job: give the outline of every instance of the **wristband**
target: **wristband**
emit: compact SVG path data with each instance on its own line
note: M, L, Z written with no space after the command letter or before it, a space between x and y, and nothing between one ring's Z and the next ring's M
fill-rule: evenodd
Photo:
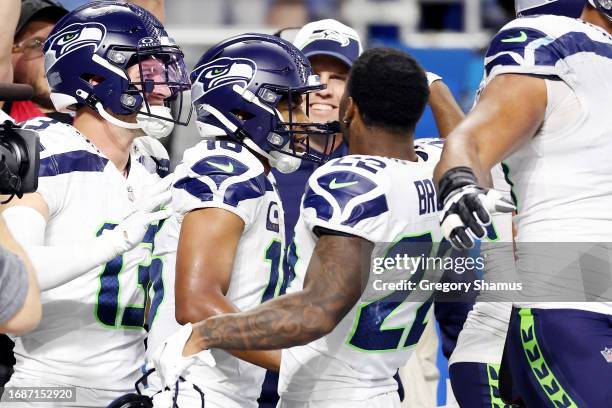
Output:
M459 166L450 169L444 173L438 184L438 201L440 205L443 205L446 201L449 195L454 191L462 187L469 185L477 185L477 179L472 169L465 166Z

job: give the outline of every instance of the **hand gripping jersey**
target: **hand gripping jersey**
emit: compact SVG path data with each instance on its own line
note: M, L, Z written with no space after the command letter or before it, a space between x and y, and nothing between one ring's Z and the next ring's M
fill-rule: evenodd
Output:
M302 202L300 218L296 226L294 241L289 249L288 260L294 271L295 277L288 291L295 291L303 287L304 276L317 240L313 229L320 227L361 237L375 244L372 259L393 257L397 254L417 257L434 255L442 249L435 192L432 180L433 168L440 153L430 155L423 151L417 151L419 158L418 163L381 157L352 155L333 160L316 170L309 179ZM368 283L360 299L331 333L306 345L283 350L279 386L279 392L283 401L311 401L332 400L348 402L372 398L397 390L397 384L392 377L407 361L426 324L425 317L431 304L427 294L420 290L420 297L408 290L386 290L374 281L396 282L402 279L431 279L421 267L413 276L406 270L385 271L382 275L371 272Z
M612 151L612 119L608 107L612 105L612 37L600 28L580 20L557 16L538 16L514 20L503 28L493 40L485 58L485 86L498 75L508 73L545 76L548 98L544 122L537 134L503 162L505 175L512 188L512 196L517 206L517 246L519 253L519 272L526 268L535 272L523 275L529 279L549 279L541 282L526 282L528 288L547 288L564 280L555 275L577 259L578 254L568 253L557 246L539 246L535 249L532 242L578 242L593 243L612 242L612 167L608 152ZM574 307L604 313L612 313L612 306L601 303L544 303L541 291L528 295L532 301L520 303L524 307ZM574 296L573 289L582 286L580 266L574 273L576 282L571 282L557 292L548 291L555 299L580 300L581 294ZM531 251L538 252L543 257L542 251L549 251L548 261L524 256ZM611 255L604 255L608 263ZM553 265L550 258L558 261Z
M174 176L172 206L175 213L161 228L156 240L155 256L160 258L152 270L154 295L151 309L152 327L148 340L149 352L154 352L159 345L179 327L175 319L174 292L176 253L182 218L190 211L203 208L222 208L239 216L246 224L235 256L227 298L241 310L248 310L279 294L283 279L281 264L284 245L284 230L283 215L279 197L272 183L265 174L262 163L243 146L234 142L209 140L201 142L185 152L182 163L176 168ZM212 349L217 364L214 368L195 366L191 367L186 379L200 387L205 394L207 406L209 402L224 407L256 407L265 373L264 369L236 358L220 349Z
M25 386L41 381L53 384L66 384L109 391L129 392L138 378L144 352L145 289L148 284L152 245L157 226L152 224L142 244L105 264L88 271L72 281L42 293L43 319L35 330L16 339L15 352L17 363L10 385ZM130 170L127 178L76 129L48 118L37 118L26 122L25 127L40 132L41 158L38 192L49 206L49 217L45 233L45 246L60 246L93 239L107 229L111 229L127 216L133 202L139 198L145 186L152 184L168 172L168 156L161 144L152 138L142 137L135 140L130 156Z

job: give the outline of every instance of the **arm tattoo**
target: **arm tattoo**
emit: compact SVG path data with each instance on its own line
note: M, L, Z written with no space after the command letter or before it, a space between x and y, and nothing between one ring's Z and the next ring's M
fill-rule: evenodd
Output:
M370 256L373 245L362 238L325 235L319 239L308 267L303 291L279 297L271 300L249 311L216 316L196 324L194 328L203 348L217 348L239 350L261 350L286 348L308 343L329 333L354 305L361 295L369 275Z

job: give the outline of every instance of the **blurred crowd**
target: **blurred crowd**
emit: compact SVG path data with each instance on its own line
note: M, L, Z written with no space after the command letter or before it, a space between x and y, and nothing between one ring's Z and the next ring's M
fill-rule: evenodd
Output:
M197 18L218 25L248 24L252 26L267 25L276 27L293 26L301 26L307 22L325 18L333 18L341 21L346 19L342 9L346 7L353 7L352 3L366 2L362 0L211 0L205 0L205 5L207 12L205 16L197 12ZM462 0L434 1L414 0L419 9L420 20L419 29L424 30L439 30L460 31L463 27L463 8L466 2ZM514 5L512 0L480 0L482 27L496 29L513 17L514 13ZM168 11L170 23L189 21L192 17L194 7L200 7L203 2L195 0L181 0L181 7L176 7ZM69 10L87 1L83 0L60 0L62 4ZM406 0L367 0L373 3L392 3Z

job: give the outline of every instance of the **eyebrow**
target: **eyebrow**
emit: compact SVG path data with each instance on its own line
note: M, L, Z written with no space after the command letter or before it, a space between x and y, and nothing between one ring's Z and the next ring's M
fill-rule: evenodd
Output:
M348 74L339 74L333 73L335 74L330 74L329 77L335 79L346 79L348 78Z

